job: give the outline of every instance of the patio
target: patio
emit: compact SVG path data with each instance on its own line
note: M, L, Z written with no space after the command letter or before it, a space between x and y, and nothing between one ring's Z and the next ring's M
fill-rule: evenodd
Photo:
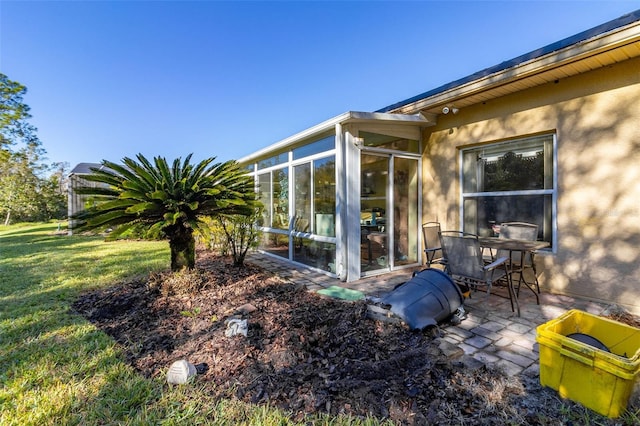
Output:
M542 292L538 306L533 294L523 287L519 299L521 311L521 318L512 312L508 297L500 297L506 295L506 290L493 292L485 302L485 294L481 291L472 294L471 298L465 301L466 318L457 326L446 324L441 327L444 340L462 349L465 354L483 363L501 366L510 375L524 374L535 376L539 374L538 355L538 345L535 339L537 326L557 317L570 309L578 309L594 314L600 314L606 309L605 305L586 300ZM367 296L380 297L390 291L397 285L410 280L414 269L409 269L348 283L337 280L321 273L302 268L296 269L289 263L271 256L255 252L247 255L247 262L258 265L277 274L281 277L304 285L312 292L335 285L364 292Z

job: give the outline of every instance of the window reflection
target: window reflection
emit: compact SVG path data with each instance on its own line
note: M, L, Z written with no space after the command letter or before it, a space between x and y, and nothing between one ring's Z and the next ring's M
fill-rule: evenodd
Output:
M307 163L294 167L294 178L295 182L294 186L295 190L294 196L295 208L295 213L294 230L300 232L310 232L311 216L311 163Z
M259 225L264 226L271 226L271 182L271 173L266 173L258 175L258 196L260 200L264 207L262 215L262 223L258 223Z
M554 178L553 173L553 135L544 135L474 148L463 151L463 201L464 231L487 236L493 235L492 226L500 223L516 221L537 224L539 231L539 238L552 243L552 238Z
M284 234L264 232L262 235L262 239L260 247L267 252L281 257L288 258L289 256L289 237Z
M414 153L419 153L419 144L417 140L401 138L380 134L360 131L359 136L364 139L364 146L369 147L381 148Z
M293 260L300 263L334 273L336 272L335 262L336 250L335 244L317 241L307 238L294 238L294 255Z
M257 165L259 169L263 169L282 164L286 163L288 160L288 152L283 152L268 158L258 161Z
M276 170L272 171L273 179L272 203L273 207L273 218L272 227L280 229L289 229L289 207L288 203L289 197L288 168L283 169Z
M293 149L293 158L294 160L306 157L311 155L320 153L331 150L335 148L335 135L331 135L329 136L314 142L301 146L297 148Z
M315 233L319 235L332 237L335 236L336 187L335 184L335 155L324 159L314 161L314 193Z

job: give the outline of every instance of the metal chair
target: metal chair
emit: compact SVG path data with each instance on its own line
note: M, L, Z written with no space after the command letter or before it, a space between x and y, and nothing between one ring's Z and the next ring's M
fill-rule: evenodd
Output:
M476 289L480 286L487 286L487 298L490 294L493 284L499 281L506 281L512 311L514 311L514 300L518 316L520 316L520 310L511 279L507 257L500 257L489 264L485 264L477 235L458 231L442 231L439 233L442 246L443 253L447 261L447 270L449 274L456 283Z
M446 259L443 255L443 252L441 246L439 233L441 232L440 222L427 222L422 225L422 229L424 244L424 251L426 255L426 267L430 268L432 263L437 263L445 266L446 270Z
M540 294L540 290L535 263L534 254L532 251L525 254L523 260L521 252L510 253L507 251L498 251L497 256L501 257L505 256L509 257L511 272L519 272L519 277L517 291L519 293L520 286L523 281L528 286L524 277L524 272L528 267L532 270L536 287L537 293ZM500 229L499 238L505 238L521 240L536 241L538 238L538 226L534 224L522 222L505 222L500 225Z

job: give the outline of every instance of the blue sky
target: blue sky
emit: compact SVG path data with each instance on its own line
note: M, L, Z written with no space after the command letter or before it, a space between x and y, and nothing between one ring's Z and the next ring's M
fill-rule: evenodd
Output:
M346 111L374 111L639 9L640 1L473 1L467 2L401 1L234 1L0 1L0 72L28 87L25 102L31 107L32 119L50 162L68 162L71 167L80 162L116 161L142 153L149 158L160 154L170 160L193 153L196 160L214 156L221 161L239 158Z

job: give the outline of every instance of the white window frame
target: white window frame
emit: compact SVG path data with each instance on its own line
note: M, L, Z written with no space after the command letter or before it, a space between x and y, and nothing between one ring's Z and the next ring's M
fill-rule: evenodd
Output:
M511 196L534 195L551 195L551 244L551 248L547 250L541 250L553 253L557 253L557 210L558 188L558 170L557 147L557 133L544 133L533 135L524 136L504 141L496 141L482 145L487 146L508 144L510 142L516 143L525 139L540 136L552 136L552 175L553 188L549 189L488 192L476 192L464 193L464 169L463 164L465 152L478 149L478 145L471 146L467 148L460 149L458 154L459 174L460 192L459 215L459 222L461 225L461 229L464 229L464 203L466 199L482 196Z

